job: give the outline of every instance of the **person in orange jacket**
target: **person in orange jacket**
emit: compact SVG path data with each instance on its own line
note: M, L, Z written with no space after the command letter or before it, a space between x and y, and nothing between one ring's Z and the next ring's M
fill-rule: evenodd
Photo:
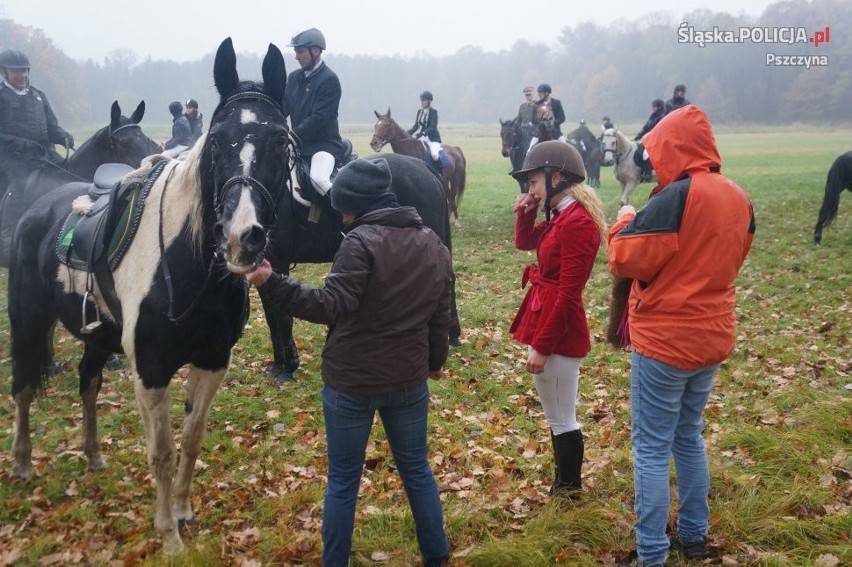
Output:
M755 229L753 208L743 189L721 174L721 160L707 115L690 104L667 115L642 139L660 181L649 202L638 213L630 205L622 207L609 233L609 267L614 275L633 279L629 302L629 329L633 350L631 365L631 437L634 471L637 551L640 565L664 565L671 546L680 548L688 559L707 558L709 472L702 434L702 418L719 364L734 350L735 279L752 246ZM673 455L676 467L679 501L677 533L671 542L666 535L669 506L669 460Z
M523 167L512 175L520 180L529 182L529 192L516 197L515 246L521 250L536 250L537 265L528 266L524 273L523 285L531 284L510 329L515 339L530 347L526 369L531 372L551 432L556 472L550 493L574 497L581 491L581 472L584 450L583 438L576 415L576 403L581 359L590 351L590 338L582 298L582 294L592 270L598 250L608 231L603 206L595 191L584 183L586 173L580 154L573 146L557 141L546 141L535 145L527 155ZM545 211L545 220L536 224L538 211Z

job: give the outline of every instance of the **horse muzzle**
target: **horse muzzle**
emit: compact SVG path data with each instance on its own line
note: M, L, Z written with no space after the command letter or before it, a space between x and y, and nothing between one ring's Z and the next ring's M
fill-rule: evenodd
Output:
M244 274L253 270L263 260L264 254L269 242L266 230L258 224L254 224L241 229L236 229L232 226L227 226L228 223L218 223L215 228L218 255L226 262L228 271L238 274Z

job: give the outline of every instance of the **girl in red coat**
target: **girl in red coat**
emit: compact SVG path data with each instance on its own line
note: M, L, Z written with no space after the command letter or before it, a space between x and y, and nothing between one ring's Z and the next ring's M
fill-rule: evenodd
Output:
M551 494L561 492L571 497L581 490L581 469L583 458L583 437L575 415L580 363L591 347L582 294L591 272L601 242L606 242L607 227L602 204L595 191L583 183L586 173L580 154L570 145L557 141L537 143L527 154L523 168L512 175L529 183L529 193L518 195L514 207L516 213L515 244L519 250L537 250L537 265L527 266L521 285L531 285L510 328L515 339L529 346L527 369L531 373L551 431L556 472ZM545 212L545 221L536 224L538 210Z

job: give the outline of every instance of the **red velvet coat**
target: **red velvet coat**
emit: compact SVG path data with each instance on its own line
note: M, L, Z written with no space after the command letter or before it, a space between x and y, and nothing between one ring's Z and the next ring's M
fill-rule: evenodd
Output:
M516 218L515 245L519 250L537 250L537 265L527 266L521 286L531 285L509 330L520 343L529 344L538 352L544 355L558 354L566 357L579 358L585 356L592 349L582 297L583 291L591 273L600 244L600 234L594 220L582 205L575 201L549 222L535 223L537 211L519 212Z

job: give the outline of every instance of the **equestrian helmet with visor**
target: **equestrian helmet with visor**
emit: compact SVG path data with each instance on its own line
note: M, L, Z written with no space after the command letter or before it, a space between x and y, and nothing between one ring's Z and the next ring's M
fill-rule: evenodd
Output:
M326 41L322 32L315 28L310 28L293 36L288 47L292 47L296 48L301 47L317 47L322 50L326 50Z
M0 68L11 69L29 69L31 66L28 58L24 53L19 50L13 49L5 49L0 55Z
M543 83L538 86L537 91L537 92L542 93L540 92L548 93L548 94L552 93L552 90L550 85L546 83Z
M561 171L582 181L586 179L586 171L580 154L572 145L555 140L539 142L531 148L527 154L523 165L521 169L512 173L513 177L522 181L527 179L528 174L536 170L550 168L554 170Z
M424 90L420 95L420 100L427 100L432 101L433 99L433 95L430 91L426 90Z
M680 92L686 92L686 86L683 84L679 84L675 86L674 91L675 93Z
M185 105L186 107L198 109L198 102L194 99L191 98L186 101Z

